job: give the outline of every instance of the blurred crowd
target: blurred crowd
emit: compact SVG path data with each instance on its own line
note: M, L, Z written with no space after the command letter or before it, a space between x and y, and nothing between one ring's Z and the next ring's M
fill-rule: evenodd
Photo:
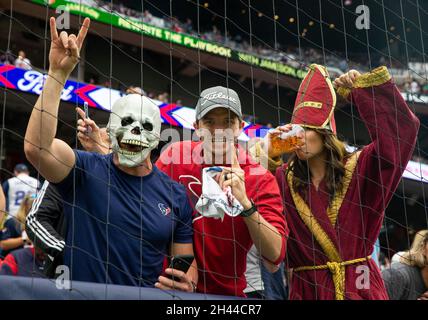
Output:
M27 58L26 53L22 50L19 51L17 56L16 56L9 50L6 51L6 52L0 55L0 63L3 64L9 65L13 65L19 68L27 70L31 70L32 68L31 61Z

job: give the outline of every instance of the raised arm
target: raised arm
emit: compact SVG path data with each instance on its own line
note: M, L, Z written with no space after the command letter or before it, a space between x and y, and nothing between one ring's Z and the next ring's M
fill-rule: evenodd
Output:
M69 35L64 30L58 36L55 18L50 17L51 45L49 56L49 67L48 76L45 82L43 90L34 107L29 121L25 137L24 150L27 158L40 173L46 179L51 182L60 182L69 174L75 163L75 156L73 151L70 146L63 141L56 138L58 109L62 90L66 81L79 60L80 49L85 38L91 21L86 17L77 37L74 33Z
M373 197L365 193L364 199L373 208L384 209L396 188L413 153L415 145L420 122L407 105L393 81L386 67L380 67L361 75L351 71L335 80L334 84L338 88L337 92L353 103L357 108L361 118L367 127L372 142L364 148L358 161L358 174L364 177L365 183L364 190L372 190ZM382 192L383 197L379 197L377 192Z

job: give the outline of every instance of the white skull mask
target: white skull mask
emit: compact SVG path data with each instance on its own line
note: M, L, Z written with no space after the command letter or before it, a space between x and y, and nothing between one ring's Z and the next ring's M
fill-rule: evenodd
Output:
M159 109L151 99L137 94L130 94L117 100L113 105L108 124L109 135L112 143L113 150L118 156L119 164L128 167L135 167L141 165L153 149L157 147L159 141L161 125L160 113Z

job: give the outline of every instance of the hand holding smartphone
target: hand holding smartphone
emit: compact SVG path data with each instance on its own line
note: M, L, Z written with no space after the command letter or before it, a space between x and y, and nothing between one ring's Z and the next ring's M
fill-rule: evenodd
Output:
M195 256L191 255L177 255L170 258L169 259L169 268L170 268L182 271L186 274L188 270L193 262Z
M196 292L197 286L187 274L188 271L194 260L194 255L175 255L175 256L168 258L168 267L164 273L159 278L159 282L155 283L155 287L165 290L178 290L190 292Z

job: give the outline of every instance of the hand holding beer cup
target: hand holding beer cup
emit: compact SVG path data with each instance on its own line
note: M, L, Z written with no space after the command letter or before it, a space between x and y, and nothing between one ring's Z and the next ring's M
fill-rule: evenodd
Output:
M304 130L301 126L292 124L285 124L287 125L280 126L268 132L263 141L262 147L267 146L268 154L270 158L275 158L280 156L285 153L289 153L294 151L298 148L304 145Z

